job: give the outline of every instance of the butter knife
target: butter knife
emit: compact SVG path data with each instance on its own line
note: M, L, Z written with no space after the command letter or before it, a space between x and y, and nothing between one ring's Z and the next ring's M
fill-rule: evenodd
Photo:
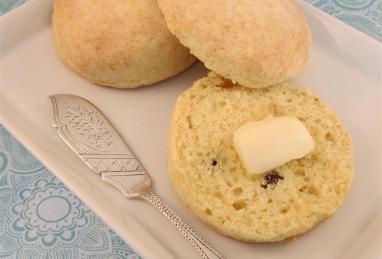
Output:
M62 139L79 157L91 170L101 176L104 181L110 184L122 192L125 197L130 198L140 198L149 202L161 212L184 236L189 242L199 253L203 259L225 258L197 234L156 194L150 190L151 182L151 178L120 136L116 130L102 113L90 102L78 96L66 94L57 94L49 97L52 109L53 117L53 125L57 130L59 135Z

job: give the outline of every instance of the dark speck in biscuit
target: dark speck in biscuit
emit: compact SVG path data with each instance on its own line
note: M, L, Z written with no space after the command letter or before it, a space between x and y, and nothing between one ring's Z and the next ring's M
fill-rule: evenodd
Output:
M268 185L275 185L277 184L279 180L283 180L285 178L281 176L280 176L278 172L274 171L271 171L271 172L264 176L264 178L265 184L262 184L261 187L264 187L262 188L267 189L268 187Z

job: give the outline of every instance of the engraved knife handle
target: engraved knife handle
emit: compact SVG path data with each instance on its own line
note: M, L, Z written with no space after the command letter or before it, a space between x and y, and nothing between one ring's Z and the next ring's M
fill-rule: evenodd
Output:
M151 191L147 191L139 196L148 201L158 209L184 236L190 243L199 253L203 259L226 259L221 255L210 245L205 241L186 224L183 221L160 197L156 194Z

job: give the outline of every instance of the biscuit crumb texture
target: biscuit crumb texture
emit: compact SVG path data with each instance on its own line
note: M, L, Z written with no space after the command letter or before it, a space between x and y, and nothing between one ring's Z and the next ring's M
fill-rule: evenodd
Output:
M352 149L351 138L334 113L315 95L308 90L285 84L267 88L253 89L233 84L212 71L208 76L198 81L178 98L173 115L168 144L168 160L170 177L178 195L190 212L221 233L236 239L252 242L271 242L285 240L304 233L332 215L341 204L351 185L353 174ZM250 121L262 119L271 114L275 116L293 115L303 122L315 140L316 148L303 158L290 161L282 166L262 175L251 175L246 172L233 146L233 132L243 124Z
M86 79L96 84L118 88L130 88L152 84L173 76L183 71L193 64L196 60L169 30L155 0L115 0L111 1L101 0L94 1L88 0L55 0L53 9L52 24L53 35L56 51L61 60L70 68Z

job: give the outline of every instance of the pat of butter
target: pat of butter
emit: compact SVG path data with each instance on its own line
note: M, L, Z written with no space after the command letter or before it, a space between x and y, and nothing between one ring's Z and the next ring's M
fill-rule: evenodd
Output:
M266 172L282 165L294 159L301 158L314 149L315 144L313 139L309 132L301 121L292 116L273 117L269 116L262 120L258 121L253 121L245 124L235 131L233 138L234 146L246 170L251 174L260 174Z

